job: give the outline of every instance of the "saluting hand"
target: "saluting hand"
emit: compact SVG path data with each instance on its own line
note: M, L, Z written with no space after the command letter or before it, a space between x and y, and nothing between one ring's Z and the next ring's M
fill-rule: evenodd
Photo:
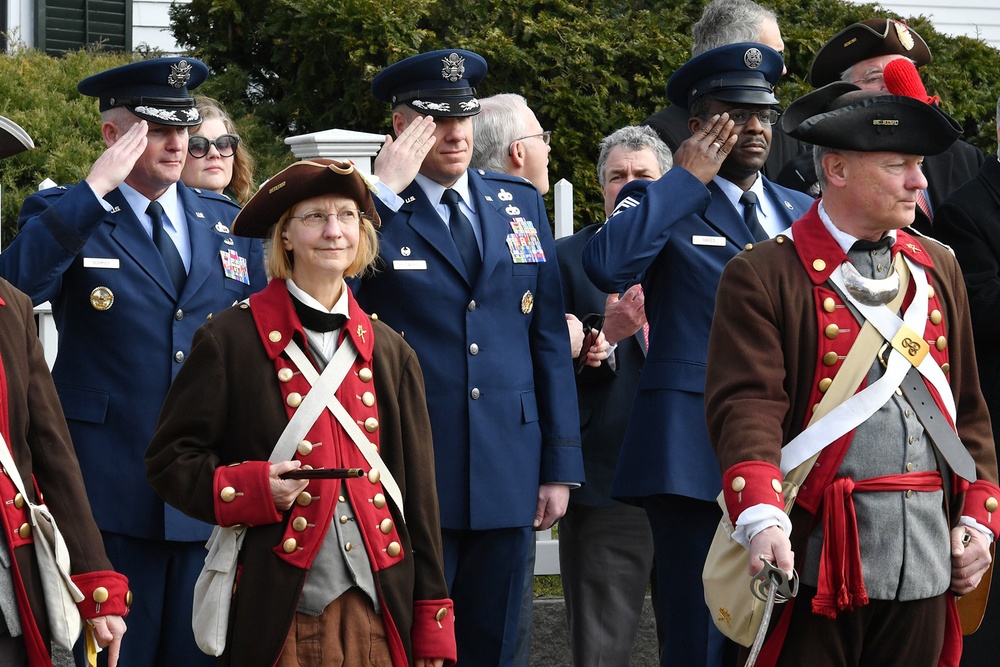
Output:
M432 116L417 118L404 129L394 141L391 136L386 135L386 141L375 160L373 166L374 174L388 187L397 194L407 187L414 179L420 168L424 159L436 141L436 137L433 134L436 127Z
M117 135L117 127L110 123L105 123L101 131L109 147L95 162L86 180L97 196L102 198L123 183L146 148L148 125L144 119L133 124L125 134Z
M281 479L280 475L302 467L301 461L300 460L283 461L269 467L269 479L271 492L276 508L282 511L288 510L301 492L304 491L309 482L305 480Z
M730 120L728 112L714 116L689 138L682 143L674 154L674 166L684 168L706 185L717 175L722 164L738 139L738 133L734 132L735 124Z

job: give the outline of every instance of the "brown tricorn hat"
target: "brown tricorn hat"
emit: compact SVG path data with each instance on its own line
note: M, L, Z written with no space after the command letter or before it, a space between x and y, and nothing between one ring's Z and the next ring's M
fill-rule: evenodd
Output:
M251 198L233 221L232 231L235 235L247 237L266 238L272 226L280 220L281 216L299 202L315 197L332 194L345 196L355 201L361 211L371 219L376 228L381 224L371 195L373 187L352 162L342 162L327 158L316 158L295 163L287 167L264 183Z
M809 78L812 85L818 87L840 80L843 72L862 60L884 55L899 54L912 60L919 67L931 61L931 53L925 41L904 23L895 19L869 19L849 26L830 39L818 52L811 66Z

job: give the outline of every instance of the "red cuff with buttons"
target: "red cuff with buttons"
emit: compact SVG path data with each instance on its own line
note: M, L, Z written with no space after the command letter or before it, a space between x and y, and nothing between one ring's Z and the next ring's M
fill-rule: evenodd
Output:
M457 656L453 602L450 598L441 600L419 600L414 602L411 636L413 659L444 659L445 666L455 664Z
M993 531L994 540L1000 539L1000 515L997 510L1000 506L1000 487L984 480L978 480L971 484L966 492L962 514L971 518Z
M770 504L784 511L784 501L781 491L782 474L778 467L769 463L758 461L748 461L730 467L723 476L723 490L727 508L732 524L736 525L739 515L747 508L762 504Z
M269 470L271 465L268 461L250 461L235 465L216 468L214 483L215 518L220 526L231 526L240 524L252 526L276 523L282 520L282 514L275 506L270 486Z
M128 580L124 575L113 571L98 571L71 576L72 580L80 589L84 597L77 605L84 620L109 615L127 616L132 602L132 593L129 589Z

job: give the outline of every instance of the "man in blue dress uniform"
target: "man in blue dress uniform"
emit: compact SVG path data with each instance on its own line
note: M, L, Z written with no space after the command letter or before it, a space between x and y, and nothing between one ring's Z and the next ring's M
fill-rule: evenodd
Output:
M121 650L122 665L211 665L215 661L197 650L191 628L192 587L204 561L204 543L212 529L165 505L146 482L143 456L169 385L185 359L195 329L206 319L265 286L261 247L258 241L231 236L229 226L239 209L222 196L186 188L179 180L187 150L188 128L201 122L188 91L206 80L208 68L195 59L163 58L129 64L91 76L79 84L80 93L100 98L102 136L108 147L81 183L41 191L25 200L18 221L19 234L0 256L0 274L38 303L51 301L60 339L53 375L79 460L95 517L114 568L128 577L135 597L129 618L129 639Z
M597 286L605 292L623 292L636 282L642 284L649 330L648 350L611 489L612 496L644 506L653 532L659 615L664 634L662 663L693 666L723 665L724 638L716 629L704 601L701 571L721 513L715 501L721 489L721 478L707 432L704 414L704 389L708 337L714 310L715 293L724 265L741 250L783 230L806 211L813 200L807 195L772 184L760 172L768 156L778 101L772 91L784 68L780 53L760 43L739 43L712 49L691 59L673 74L666 89L672 103L688 108L690 137L674 153L674 168L648 186L639 202L628 196L618 205L618 211L589 242L583 254L584 269Z
M565 512L570 488L583 482L576 401L561 287L551 231L539 192L522 178L468 169L473 149L472 116L480 110L474 87L486 74L486 61L475 53L453 49L415 55L384 69L372 82L373 95L391 105L395 142L390 137L373 165L379 180L376 204L382 221L379 272L362 280L358 290L361 306L403 334L422 360L433 429L446 570L451 597L455 600L459 662L463 665L509 665L513 661L520 600L532 527L546 529Z

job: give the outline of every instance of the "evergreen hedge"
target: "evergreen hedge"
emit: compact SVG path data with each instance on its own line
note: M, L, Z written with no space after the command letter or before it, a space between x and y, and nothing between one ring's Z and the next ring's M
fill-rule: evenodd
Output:
M691 29L708 0L480 0L464 3L429 0L196 0L171 7L173 31L179 43L210 65L214 74L198 91L221 99L234 117L246 144L259 156L258 182L293 159L283 141L286 136L332 128L388 133L389 110L370 96L369 83L382 66L423 50L452 47L473 49L486 57L491 69L479 93L519 92L525 96L545 128L554 130L550 167L552 183L564 177L574 183L577 227L602 219L603 213L594 167L599 139L622 125L639 122L667 103L664 86L671 73L689 58ZM96 101L76 94L76 83L89 74L141 57L83 51L55 59L21 48L0 59L0 112L18 122L33 136L38 148L1 164L3 238L9 240L21 201L45 176L62 183L83 178L102 149ZM930 45L934 61L921 70L930 92L941 97L943 107L965 125L965 139L988 153L996 152L995 111L1000 88L1000 52L975 39L942 35L925 16L907 17L907 21ZM814 54L836 31L855 21L889 14L875 4L857 5L841 0L764 0L779 16L789 74L779 85L778 96L786 104L810 89L805 79Z

